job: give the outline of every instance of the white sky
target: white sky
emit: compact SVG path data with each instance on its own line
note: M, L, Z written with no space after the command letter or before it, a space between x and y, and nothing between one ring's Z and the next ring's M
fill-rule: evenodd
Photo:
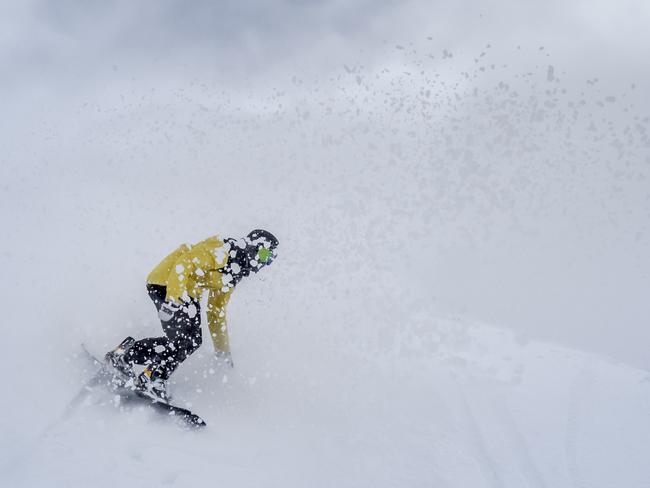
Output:
M395 1L281 2L130 2L30 1L0 3L0 80L4 109L0 119L3 177L3 217L17 232L5 234L4 246L12 247L12 240L28 240L56 198L78 199L65 189L109 185L112 191L133 194L150 183L166 184L158 170L173 168L172 159L198 160L241 154L242 148L270 145L271 134L263 122L277 103L313 114L302 126L306 139L324 139L355 128L364 146L348 145L338 153L310 153L315 162L336 156L346 163L335 167L343 177L367 143L415 151L402 162L413 174L406 192L415 192L431 174L417 165L441 147L437 139L427 139L423 115L384 114L391 93L408 101L427 88L429 72L448 84L439 96L457 100L444 111L427 107L439 127L453 127L450 117L459 117L461 129L445 144L451 172L433 174L430 184L440 183L448 196L423 202L431 207L432 220L400 221L396 212L389 223L404 233L424 231L423 242L434 242L435 261L409 271L438 302L443 312L458 311L532 335L602 352L630 362L650 366L646 354L650 316L645 293L650 283L647 249L650 242L648 196L640 177L648 176L648 148L638 141L617 161L608 152L630 125L648 129L650 74L650 4L643 1L512 1L402 2ZM523 185L513 207L503 212L472 201L473 195L491 195L478 178L469 189L456 181L458 175L478 176L449 154L471 140L479 148L492 143L506 145L502 134L512 134L513 153L503 159L478 152L478 160L507 174L518 171L533 182L528 194ZM521 99L550 102L543 90L565 90L566 101L588 100L579 117L586 131L591 119L604 139L594 142L578 128L565 137L572 124L564 121L528 135L527 105L503 109L507 95L497 95L493 105L488 92L499 80L520 91ZM199 131L210 141L215 121L202 114L220 104L225 99L221 113L232 114L244 106L248 141L215 143L208 154L197 143ZM543 163L564 154L563 140L573 147L578 167L554 171ZM285 147L307 152L300 135L302 115L280 120L292 128ZM318 111L350 105L362 115L333 118ZM514 122L512 128L480 129L483 120L496 124L494 114ZM392 168L389 161L376 180L381 187ZM77 224L69 222L58 230L75 236ZM474 105L470 94L474 88L487 90ZM374 139L362 131L365 123L379 134ZM555 79L546 85L547 66L553 66ZM509 180L503 180L496 190L511 191ZM471 209L469 218L455 214L460 207ZM591 173L588 159L603 156ZM163 133L174 141L165 153ZM525 152L536 144L547 144L539 152ZM561 113L569 117L573 111L562 105ZM395 126L405 133L391 139ZM124 176L134 166L142 172ZM314 184L307 173L302 183ZM259 118L262 132L253 130Z

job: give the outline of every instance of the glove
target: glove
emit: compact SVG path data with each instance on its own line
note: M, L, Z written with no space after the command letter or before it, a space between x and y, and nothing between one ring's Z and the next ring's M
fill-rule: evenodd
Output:
M222 351L215 351L214 356L218 363L223 364L229 365L230 367L234 367L234 363L230 352Z
M159 317L161 321L166 322L170 320L181 307L172 301L165 301L161 306L158 312Z

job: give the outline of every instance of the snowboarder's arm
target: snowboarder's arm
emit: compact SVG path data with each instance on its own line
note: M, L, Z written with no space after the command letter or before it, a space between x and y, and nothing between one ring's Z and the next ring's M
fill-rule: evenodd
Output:
M214 348L216 352L229 353L230 351L226 315L226 306L230 298L231 291L224 293L214 290L210 290L206 312L208 326L213 343Z

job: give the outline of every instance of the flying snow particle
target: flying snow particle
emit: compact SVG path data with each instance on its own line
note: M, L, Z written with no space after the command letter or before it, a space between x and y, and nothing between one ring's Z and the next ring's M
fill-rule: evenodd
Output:
M554 81L555 78L554 73L554 67L551 65L549 65L547 71L547 81L550 82Z
M217 262L220 263L224 262L230 247L229 245L227 246L222 246L215 249L214 248L213 254Z

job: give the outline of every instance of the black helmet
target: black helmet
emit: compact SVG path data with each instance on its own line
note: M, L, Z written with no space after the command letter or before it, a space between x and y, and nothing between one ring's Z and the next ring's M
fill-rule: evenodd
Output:
M276 253L276 249L279 243L276 237L268 231L261 229L255 229L248 234L246 238L247 247L249 251L248 253L250 257L253 270L255 271L263 266L271 264L277 255Z
M228 263L224 267L219 269L220 272L231 277L227 286L234 287L243 277L248 276L251 271L255 273L265 266L269 265L276 258L276 249L278 245L278 240L270 232L261 229L257 229L250 232L244 239L238 239L228 238L223 241L228 245L228 252L229 256Z

